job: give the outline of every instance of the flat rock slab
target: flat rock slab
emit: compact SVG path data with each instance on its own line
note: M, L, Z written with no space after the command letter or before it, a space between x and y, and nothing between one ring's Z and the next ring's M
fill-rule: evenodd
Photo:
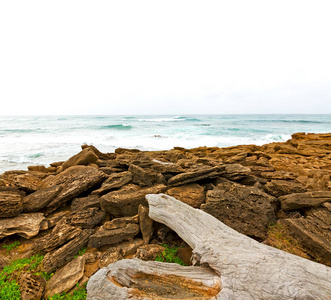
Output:
M168 184L171 186L177 186L195 182L205 179L210 179L215 178L219 176L224 172L225 168L226 167L221 165L221 166L210 167L206 167L206 166L202 167L198 170L182 173L175 176L174 176L168 180Z
M0 218L6 218L15 217L17 216L23 211L22 196L18 191L10 190L3 190L5 191L0 191Z
M128 171L124 172L116 173L110 175L108 179L103 182L102 186L98 189L93 191L91 195L103 195L113 190L121 188L123 186L128 183L132 180L132 173Z
M73 226L69 223L69 218L63 217L56 225L51 232L47 235L41 238L35 242L33 247L35 251L44 251L48 252L53 250L59 247L65 243L79 235L82 231L81 229Z
M37 177L33 175L26 172L26 173L22 174L18 174L7 172L6 171L2 177L2 178L5 182L7 186L14 187L18 188L26 192L30 193L34 192L39 189L42 188L42 181Z
M92 235L91 236L89 240L89 247L92 247L97 248L106 245L110 245L118 243L127 240L133 239L134 236L138 234L140 229L138 224L134 224L128 223L130 224L125 224L125 226L114 229L107 229L103 226L100 227L97 231L97 232Z
M314 208L310 210L305 218L285 219L281 222L290 229L289 233L301 244L311 257L315 258L316 260L327 265L331 266L331 211L324 207L320 207L318 208Z
M279 199L281 203L281 208L286 211L291 210L310 207L318 206L324 203L325 202L330 202L331 200L331 191L312 191L314 192L296 193L280 197L279 198Z
M70 223L75 226L78 226L85 229L92 228L99 224L100 223L104 220L106 216L106 212L102 211L101 209L96 207L91 207L93 208L86 208L83 210L77 211L71 214L70 219Z
M44 180L45 187L50 187L56 185L61 185L64 187L60 192L47 206L48 212L51 212L55 210L59 207L63 205L68 201L72 199L82 193L90 189L96 185L101 184L107 177L107 175L103 173L92 167L80 166L73 166L60 173L54 177L49 177Z
M100 204L102 209L109 213L115 217L132 216L137 215L139 205L147 205L145 198L146 195L150 193L159 193L163 192L168 188L164 185L161 184L146 188L136 190L126 189L121 190L109 193L101 197Z
M42 213L31 213L29 214L22 214L16 217L12 218L0 219L0 239L4 238L4 237L16 234L24 238L28 239L38 234L42 225L46 220Z
M205 200L205 195L204 188L201 186L195 183L192 184L184 185L172 188L166 191L167 194L195 208L200 208L201 204L203 204Z
M55 273L47 283L45 293L45 298L49 297L57 293L59 294L63 292L66 292L72 289L84 275L84 260L82 256L78 256L78 257L74 259L66 265L60 269L55 272Z
M23 208L24 212L36 212L41 209L45 207L47 205L59 194L62 189L62 186L52 186L50 187L45 189L41 189L23 198Z
M72 260L76 254L78 254L79 250L87 245L89 237L92 234L93 230L89 229L81 230L80 234L65 244L60 248L46 254L43 260L43 271L47 272L51 272L54 270L63 266Z
M268 193L275 197L278 197L294 193L302 193L306 192L306 188L300 183L293 180L270 180L272 181L266 183L265 188Z
M234 229L244 234L255 238L262 241L267 237L268 225L276 221L274 205L275 198L263 192L258 188L249 186L245 186L225 180L223 183L219 183L214 189L207 192L206 203L201 206L201 209L210 214Z
M176 264L147 261L142 261L138 259L125 259L116 262L100 270L91 277L87 285L87 300L126 299L215 299L221 288L221 284L218 275L208 268L198 267L186 267Z

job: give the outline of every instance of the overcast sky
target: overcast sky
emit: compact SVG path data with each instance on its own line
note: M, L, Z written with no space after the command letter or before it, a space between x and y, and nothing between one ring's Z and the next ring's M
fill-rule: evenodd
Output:
M331 1L290 1L246 1L177 0L157 1L112 1L24 0L24 1L0 1L0 115L43 114L210 114L241 113L331 113Z

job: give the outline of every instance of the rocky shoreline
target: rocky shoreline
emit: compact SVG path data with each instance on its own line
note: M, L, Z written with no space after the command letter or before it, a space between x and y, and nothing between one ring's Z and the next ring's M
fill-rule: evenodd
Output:
M9 171L0 175L0 271L14 259L30 257L37 254L44 255L41 268L43 272L55 273L47 282L41 277L26 271L16 275L20 286L22 299L39 299L63 292L71 292L78 282L81 286L99 269L124 258L136 257L145 260L152 260L165 249L161 244L181 245L179 256L185 263L190 264L191 249L168 227L149 219L146 195L165 193L195 208L199 208L235 230L260 242L326 265L331 267L331 134L314 134L296 133L286 143L274 143L261 146L245 145L225 148L203 147L192 149L177 148L167 151L155 151L151 152L119 148L113 153L101 153L93 146L83 145L81 152L64 162L55 162L48 166L30 166L27 171ZM18 241L19 245L9 252L3 247Z

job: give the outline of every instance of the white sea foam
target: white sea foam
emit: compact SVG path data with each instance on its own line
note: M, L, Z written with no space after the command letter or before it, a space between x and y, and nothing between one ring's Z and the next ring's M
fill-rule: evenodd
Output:
M294 132L330 132L331 115L315 116L286 116L282 115L256 116L249 115L205 116L198 116L89 116L19 117L0 117L0 174L6 170L17 169L25 169L30 165L42 164L47 165L52 162L65 160L80 151L82 144L93 144L103 152L113 152L117 147L136 148L143 150L167 150L177 146L188 148L203 146L213 146L224 147L242 144L252 144L261 145L272 142L281 142L289 139Z

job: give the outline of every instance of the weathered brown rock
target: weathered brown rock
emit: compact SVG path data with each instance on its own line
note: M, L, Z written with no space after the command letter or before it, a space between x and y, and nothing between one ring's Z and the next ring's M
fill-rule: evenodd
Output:
M204 203L205 199L205 195L204 188L198 184L194 183L196 184L181 185L183 186L174 187L168 190L166 193L171 196L191 206L196 208L200 208L201 204Z
M46 219L47 219L49 228L54 228L59 222L63 217L69 217L70 213L70 211L68 210L59 210L61 211L56 211L47 216Z
M71 240L80 234L82 231L81 229L73 226L69 224L69 222L68 218L64 217L57 223L57 224L49 234L41 238L37 241L35 242L33 247L35 251L44 251L48 252L53 250L58 247L59 247L68 241Z
M132 181L133 183L143 187L153 185L157 180L157 174L155 171L148 169L144 169L140 167L133 164L132 164L129 166L129 170L132 174Z
M43 223L45 219L44 215L41 213L32 213L28 214L21 214L18 216L12 218L0 219L0 239L4 238L4 237L16 234L24 238L28 239L38 234Z
M88 148L85 148L80 152L69 159L62 164L62 166L61 166L63 171L70 167L77 165L87 165L92 163L96 163L98 159L98 156L94 153L92 149Z
M19 215L23 210L22 200L22 196L20 192L13 190L7 189L3 189L3 191L0 190L0 218L4 218L15 217Z
M268 225L276 221L274 205L275 198L263 192L259 189L255 187L245 186L225 180L224 182L217 185L215 189L207 192L206 203L201 206L201 209L212 215L232 228L244 234L262 241L266 238L267 234Z
M105 160L112 159L116 158L116 154L114 153L103 153L99 151L96 147L92 145L87 145L85 144L81 146L82 150L86 149L87 148L91 150L97 155L99 159L103 159Z
M138 234L139 230L139 225L130 223L124 225L115 229L107 229L103 226L102 226L92 235L91 236L89 240L89 247L92 247L97 248L106 245L110 245L118 243L127 240L131 240L134 236Z
M100 197L97 195L90 195L86 197L76 198L74 198L71 205L71 210L74 211L79 210L83 210L89 208L95 207L100 208Z
M139 205L138 212L139 221L140 231L142 232L143 240L145 245L148 244L152 237L154 230L153 224L153 220L148 216L149 211L148 207L144 207L146 206Z
M331 200L331 191L313 191L315 192L297 193L283 196L279 198L283 210L291 210L303 208L307 207L311 207L318 206L325 202L330 202Z
M109 193L101 197L100 204L102 209L103 209L112 215L116 217L128 216L132 216L137 214L139 205L141 204L146 206L147 204L145 199L145 195L152 193L160 193L166 191L166 186L161 184L155 186L138 190L129 190L125 189Z
M15 187L20 189L28 193L30 193L34 192L40 188L42 187L42 181L37 177L27 172L25 172L22 174L18 172L5 172L2 178L8 187Z
M21 297L22 300L39 300L42 298L46 284L46 280L42 277L36 275L29 272L22 272L19 277L18 283L19 285Z
M134 224L138 224L139 221L138 216L139 215L134 215L136 216L128 217L116 218L103 224L103 228L109 230L115 229L123 227L126 227L126 225L131 223Z
M261 173L261 177L269 180L295 180L298 176L295 174L291 172L281 171L276 171L272 172L263 172Z
M265 185L266 192L273 196L278 197L294 193L301 193L306 192L306 188L300 183L295 181L289 180L272 180Z
M316 260L331 267L331 211L324 207L320 207L311 209L307 214L306 218L285 219L281 221L290 229L290 233L298 242L305 250L308 254Z
M46 187L50 187L56 185L63 185L63 188L60 192L47 206L47 212L51 212L53 211L75 197L101 183L108 176L103 173L95 169L95 168L83 166L73 166L60 173L54 177L45 179L44 183Z
M89 237L93 232L90 228L86 230L82 230L79 235L78 235L60 248L54 251L48 253L44 256L43 263L43 271L50 272L62 266L71 261L74 257L78 253L80 249L86 247Z
M185 265L191 265L192 249L189 247L179 247L177 251L177 252L176 256L183 261Z
M123 258L123 256L120 249L119 249L115 247L111 247L101 255L99 262L99 268L102 268L108 266L108 265L117 261Z
M125 172L115 173L111 174L107 180L105 180L100 188L92 192L92 195L96 194L97 195L103 195L111 191L112 190L121 188L123 186L128 183L132 180L132 173L127 171Z
M50 279L47 283L45 293L45 298L54 295L55 293L59 294L63 292L66 292L72 289L84 275L84 260L82 256L78 256L78 257L74 259L66 265L60 269L56 271L54 275Z
M86 208L83 210L77 211L73 213L72 214L70 218L70 223L75 226L79 226L85 229L90 228L92 228L102 222L106 216L106 212L103 211L96 207L91 207L93 208Z
M199 181L199 180L216 178L217 177L224 172L225 168L225 166L220 165L222 166L211 167L201 166L200 170L196 170L179 174L173 177L168 180L168 184L172 186L184 185L185 184Z
M51 186L51 187L44 189L39 190L23 198L23 208L24 212L35 212L43 208L44 207L58 195L62 189L62 186Z
M238 181L246 177L250 174L251 171L249 167L243 166L239 164L225 164L225 170L223 174L222 172L222 177L224 177L230 180L237 181Z
M162 253L165 249L163 246L155 244L147 244L149 245L145 245L138 248L137 252L136 257L143 260L155 260L156 256Z

